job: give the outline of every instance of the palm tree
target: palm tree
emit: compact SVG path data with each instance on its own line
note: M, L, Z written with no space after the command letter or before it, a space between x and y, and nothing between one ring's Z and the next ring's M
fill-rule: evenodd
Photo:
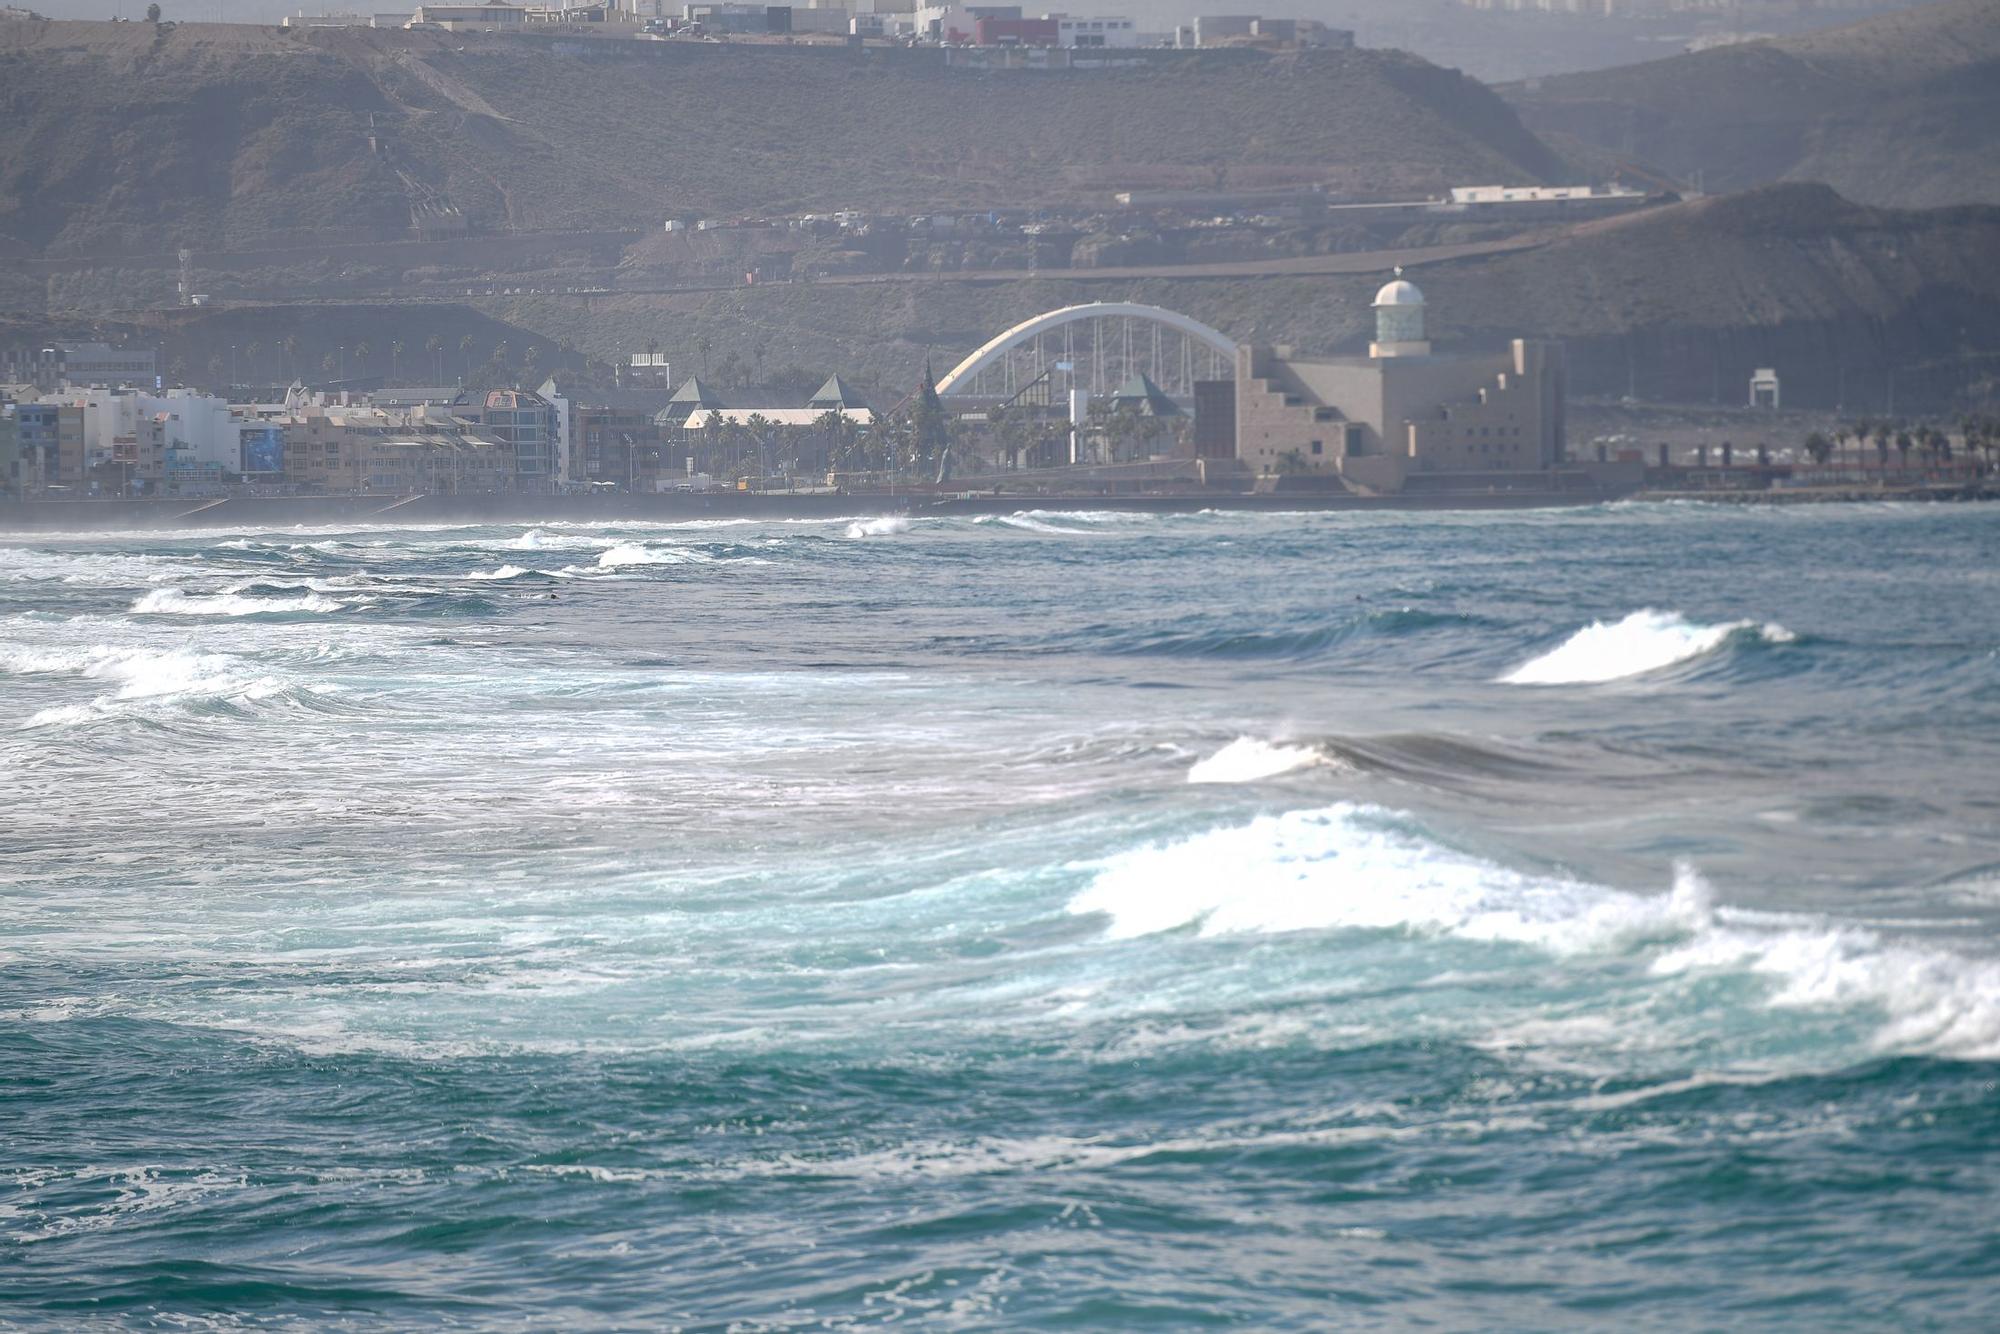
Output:
M463 365L463 373L469 376L471 368L470 356L476 344L476 338L468 332L460 338L458 345L461 354Z
M391 360L391 379L400 382L400 360L405 351L405 344L400 339L392 341L389 348Z
M1915 440L1906 428L1896 433L1894 444L1899 456L1899 470L1907 475L1909 454L1915 446Z
M709 372L709 354L712 347L712 342L705 334L696 338L696 346L702 360L702 373L705 377Z
M373 350L371 345L365 338L356 343L353 351L357 361L358 373L361 378L366 376L366 363Z
M256 364L262 349L259 340L252 339L243 345L242 350L245 360L246 378L253 381L257 378Z
M754 412L744 421L744 426L755 446L757 453L756 461L761 475L768 475L775 470L770 446L774 424L760 412Z
M425 349L432 356L434 375L435 380L442 380L441 356L444 346L444 340L439 335L433 334L426 340Z
M1805 440L1804 447L1815 465L1824 466L1833 451L1833 444L1823 432L1813 431Z
M289 368L289 378L296 380L298 376L298 367L297 356L299 344L298 336L294 333L288 333L281 342L281 346L287 358L287 364Z

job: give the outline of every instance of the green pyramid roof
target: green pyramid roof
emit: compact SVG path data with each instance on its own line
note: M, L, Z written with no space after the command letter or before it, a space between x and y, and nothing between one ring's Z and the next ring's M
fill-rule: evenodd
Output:
M824 408L863 408L868 406L861 396L852 389L838 374L833 374L808 400L807 407Z
M1180 417L1186 414L1159 386L1143 373L1135 373L1110 396L1115 407L1137 406L1143 414L1159 417Z
M676 404L691 404L701 408L719 408L725 406L720 398L713 393L698 377L690 377L670 397L669 402Z

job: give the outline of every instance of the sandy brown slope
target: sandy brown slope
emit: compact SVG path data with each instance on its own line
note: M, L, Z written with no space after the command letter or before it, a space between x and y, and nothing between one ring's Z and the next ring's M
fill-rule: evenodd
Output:
M403 234L415 205L451 204L483 230L656 225L667 215L817 208L974 208L1103 197L1113 188L1316 181L1387 194L1469 180L1547 178L1561 166L1482 85L1396 52L1163 54L1138 70L984 73L944 68L939 53L416 33L0 21L0 92L12 133L0 137L0 241L43 253L158 252L184 243L212 249Z

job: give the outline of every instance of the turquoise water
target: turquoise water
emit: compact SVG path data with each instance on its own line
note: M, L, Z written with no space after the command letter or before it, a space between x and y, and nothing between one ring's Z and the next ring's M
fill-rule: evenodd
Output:
M1004 519L0 536L0 1323L28 1326L941 1327L1992 1327L2000 1304L2000 511L1985 507L1611 508L1460 516L1026 513Z

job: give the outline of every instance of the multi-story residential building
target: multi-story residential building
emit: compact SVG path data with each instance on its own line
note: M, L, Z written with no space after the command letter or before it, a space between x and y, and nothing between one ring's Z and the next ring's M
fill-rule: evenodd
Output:
M644 407L579 405L573 409L572 418L579 480L601 484L610 483L633 490L653 490L662 466L662 434L654 412Z
M557 490L564 477L561 445L563 431L555 405L541 395L520 389L496 389L475 392L451 406L453 416L478 426L510 451L512 459L513 489L529 492Z
M158 385L155 353L152 348L116 347L98 342L59 345L62 380L71 385L156 389Z
M20 453L20 482L23 495L49 488L81 481L80 459L66 470L62 444L65 407L61 404L49 402L23 402L12 407ZM80 444L81 409L68 408L74 432Z
M19 431L12 404L0 404L0 498L18 498L30 492L23 473Z
M376 409L314 406L284 424L280 463L285 484L308 493L349 494L384 494L495 492L514 488L515 448L454 418L420 410L405 416Z

